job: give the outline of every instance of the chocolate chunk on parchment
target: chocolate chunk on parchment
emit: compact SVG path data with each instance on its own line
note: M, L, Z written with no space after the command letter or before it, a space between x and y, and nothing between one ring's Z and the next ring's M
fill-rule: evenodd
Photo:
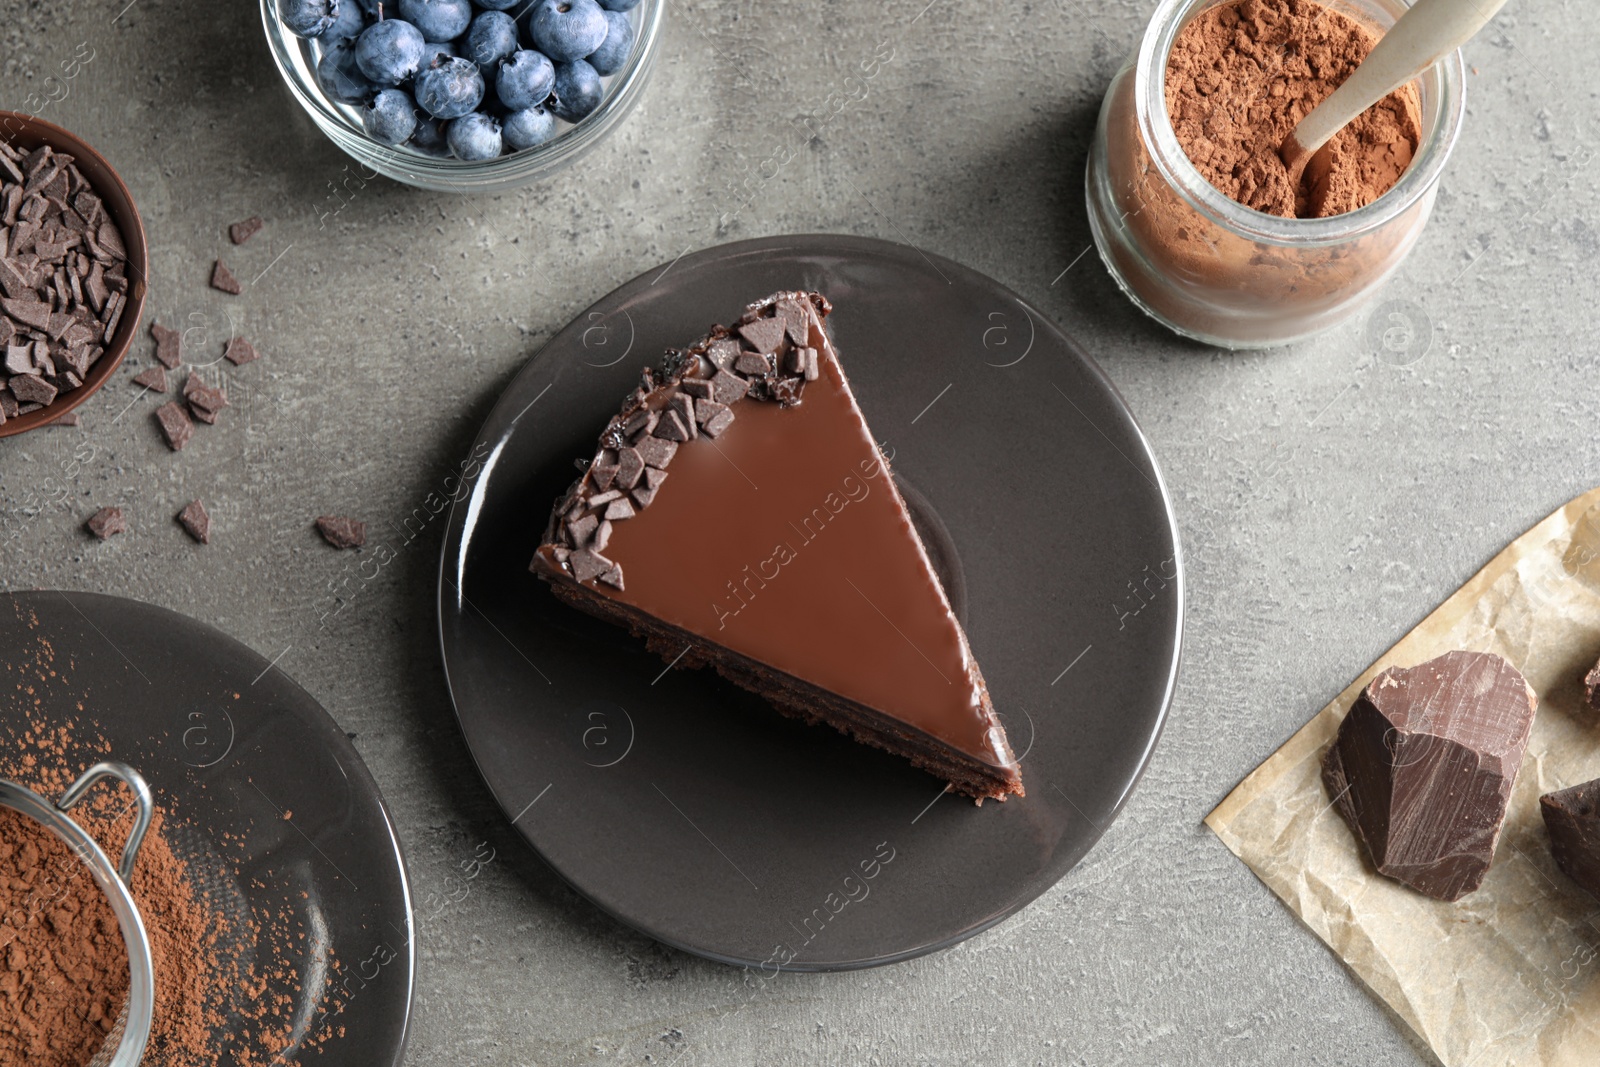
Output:
M175 518L196 542L209 545L211 520L201 500L195 499L183 508Z
M179 401L173 400L156 409L154 416L169 447L175 451L181 451L189 442L193 435L193 424L185 408Z
M242 221L234 223L229 227L230 239L234 245L241 245L247 242L264 227L264 220L259 216L253 216Z
M220 259L215 262L210 284L213 288L234 295L238 295L242 293L243 286Z
M246 364L260 358L260 353L252 344L242 337L233 337L228 342L223 356L237 366Z
M1594 897L1600 900L1600 778L1574 787L1549 793L1541 797L1541 811L1549 837L1551 853L1560 869Z
M316 518L315 523L317 529L327 543L337 549L347 549L358 548L364 545L366 540L366 523L347 516L338 516L324 515Z
M87 530L96 537L103 541L115 535L125 533L128 529L124 513L120 507L103 507L93 514L85 523Z
M1353 705L1323 761L1323 781L1329 795L1380 873L1435 899L1453 901L1478 888L1490 867L1512 790L1531 731L1537 698L1520 672L1502 657L1489 653L1454 651L1411 668L1390 668L1373 679Z

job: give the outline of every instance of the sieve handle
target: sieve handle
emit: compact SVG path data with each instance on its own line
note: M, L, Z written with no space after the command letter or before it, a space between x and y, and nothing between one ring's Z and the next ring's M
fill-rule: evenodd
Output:
M151 790L145 779L131 766L117 761L103 761L88 768L62 795L55 807L65 813L81 801L89 789L101 778L114 777L130 788L135 794L139 814L125 844L118 867L118 874L125 885L130 882L137 854L153 817L153 803Z

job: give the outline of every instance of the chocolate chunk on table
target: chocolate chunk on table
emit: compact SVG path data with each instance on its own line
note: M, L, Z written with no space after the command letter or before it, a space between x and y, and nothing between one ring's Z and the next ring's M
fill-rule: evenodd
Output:
M88 519L85 525L88 531L103 542L114 535L125 533L128 529L124 513L120 507L103 507Z
M1488 653L1455 651L1411 668L1390 668L1369 683L1344 719L1323 763L1324 787L1379 872L1437 900L1453 901L1478 888L1490 867L1511 794L1530 735L1537 698L1521 674L1502 657Z
M358 548L364 545L366 540L366 523L346 516L335 516L323 515L314 520L316 527L328 544L338 549Z
M242 337L233 337L228 342L224 354L225 358L237 366L246 364L260 358L260 353L252 344Z
M163 326L157 322L151 321L150 332L157 344L155 357L167 369L176 369L182 364L182 349L181 332Z
M202 502L198 499L192 501L181 510L175 518L194 540L203 544L209 544L211 520Z
M185 408L179 401L173 400L159 407L154 414L163 435L172 451L181 451L189 442L193 434L193 424Z
M158 392L167 392L169 387L165 368L158 365L143 370L132 379L133 383Z
M242 292L243 286L220 259L215 262L210 284L214 288L233 295L238 295Z
M225 389L207 386L197 375L191 374L185 385L183 395L189 406L191 414L195 419L208 424L215 424L222 408L229 406Z
M1560 869L1594 897L1600 901L1600 779L1541 796L1541 811L1549 836L1552 855Z
M247 242L264 227L264 220L259 216L253 216L242 221L232 224L229 229L230 238L233 244L241 245Z

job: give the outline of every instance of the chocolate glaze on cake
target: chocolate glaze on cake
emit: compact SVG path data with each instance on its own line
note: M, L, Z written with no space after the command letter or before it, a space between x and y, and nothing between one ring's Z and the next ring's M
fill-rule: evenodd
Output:
M1022 795L1021 776L975 660L850 389L822 321L831 306L816 293L783 292L751 305L734 327L718 327L688 350L671 352L659 373L650 371L607 425L584 475L557 501L532 566L562 600L646 638L648 647L679 666L709 666L793 716L833 725L864 742L901 754L974 798Z

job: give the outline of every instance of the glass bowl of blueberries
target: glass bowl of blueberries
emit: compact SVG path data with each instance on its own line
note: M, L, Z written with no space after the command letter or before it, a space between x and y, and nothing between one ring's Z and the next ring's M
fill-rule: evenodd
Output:
M562 168L604 138L636 105L654 64L665 0L261 0L262 19L275 62L294 96L328 137L362 165L405 184L438 191L491 192L527 184Z

